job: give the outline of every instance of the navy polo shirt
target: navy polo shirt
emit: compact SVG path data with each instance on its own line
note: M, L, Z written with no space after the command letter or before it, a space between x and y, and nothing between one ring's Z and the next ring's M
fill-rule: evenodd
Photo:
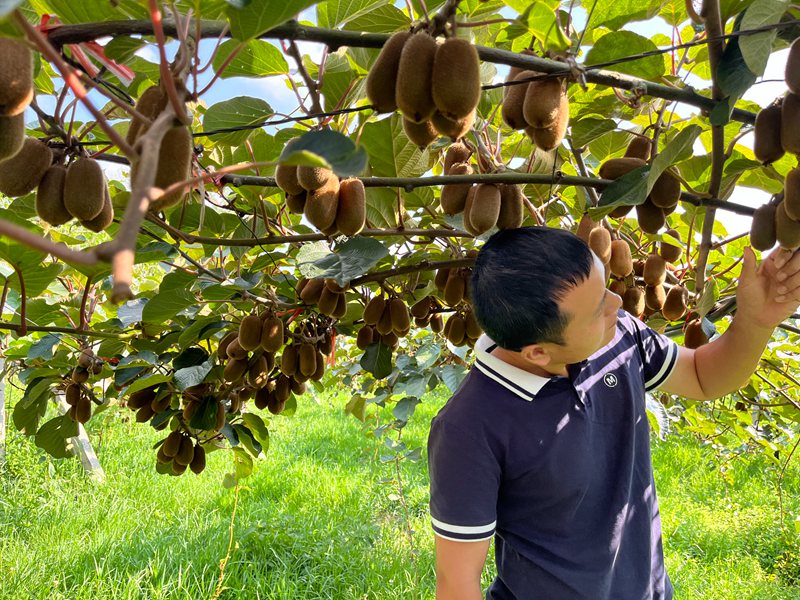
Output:
M645 410L645 391L654 390L665 381L676 364L677 344L620 310L614 339L584 362L568 367L569 376L545 378L523 371L491 355L494 344L484 336L476 346L476 360L461 386L433 420L428 443L431 490L431 522L436 535L456 541L478 541L495 537L497 576L485 596L491 600L671 600L673 591L664 567L659 511L651 463L648 421Z

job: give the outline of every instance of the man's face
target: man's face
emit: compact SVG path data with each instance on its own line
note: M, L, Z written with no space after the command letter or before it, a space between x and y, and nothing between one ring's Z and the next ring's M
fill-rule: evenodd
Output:
M560 311L567 317L568 323L562 335L563 344L546 344L553 363L560 364L572 364L581 362L609 343L613 339L616 330L617 312L622 303L621 298L605 288L604 268L599 259L593 255L593 264L589 277L569 290L559 303Z

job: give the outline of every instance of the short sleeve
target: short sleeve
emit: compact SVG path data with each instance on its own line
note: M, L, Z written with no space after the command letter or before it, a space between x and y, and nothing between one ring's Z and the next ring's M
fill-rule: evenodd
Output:
M479 541L490 539L494 534L496 526L496 507L500 476L500 467L487 443L478 441L459 429L438 418L433 421L428 442L428 455L430 482L430 507L432 527L437 535L455 541Z
M620 317L626 320L634 334L643 365L644 384L646 392L653 391L663 384L669 376L677 363L678 345L671 339L655 331L638 319L633 317L624 311L620 311Z

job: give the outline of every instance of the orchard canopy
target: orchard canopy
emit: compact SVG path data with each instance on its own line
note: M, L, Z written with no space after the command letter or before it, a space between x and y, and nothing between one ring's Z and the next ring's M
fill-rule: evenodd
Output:
M800 48L787 50L800 33L800 9L785 0L405 0L81 0L1 0L0 5L0 312L5 375L25 392L13 410L13 424L52 456L66 457L79 425L105 409L165 432L152 454L159 473L201 472L209 450L231 451L230 485L249 474L269 443L270 424L325 389L348 389L347 411L368 424L370 415L385 414L375 435L399 432L430 389L458 387L480 328L469 304L469 267L482 244L496 229L541 224L581 234L606 264L609 287L624 298L627 311L694 348L725 329L736 309L735 292L744 247L800 246L800 95ZM779 467L800 438L797 314L778 328L750 384L732 396L702 404L662 395L648 398L649 416L658 433L681 427L734 452L761 450ZM389 449L413 461L420 453L392 438Z

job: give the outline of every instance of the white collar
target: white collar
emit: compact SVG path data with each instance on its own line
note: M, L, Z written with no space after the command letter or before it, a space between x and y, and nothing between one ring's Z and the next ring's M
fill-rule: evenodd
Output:
M533 400L535 396L550 379L526 371L510 364L489 353L497 346L488 336L482 335L475 343L476 358L474 366L489 378L502 385L522 398L529 401Z

